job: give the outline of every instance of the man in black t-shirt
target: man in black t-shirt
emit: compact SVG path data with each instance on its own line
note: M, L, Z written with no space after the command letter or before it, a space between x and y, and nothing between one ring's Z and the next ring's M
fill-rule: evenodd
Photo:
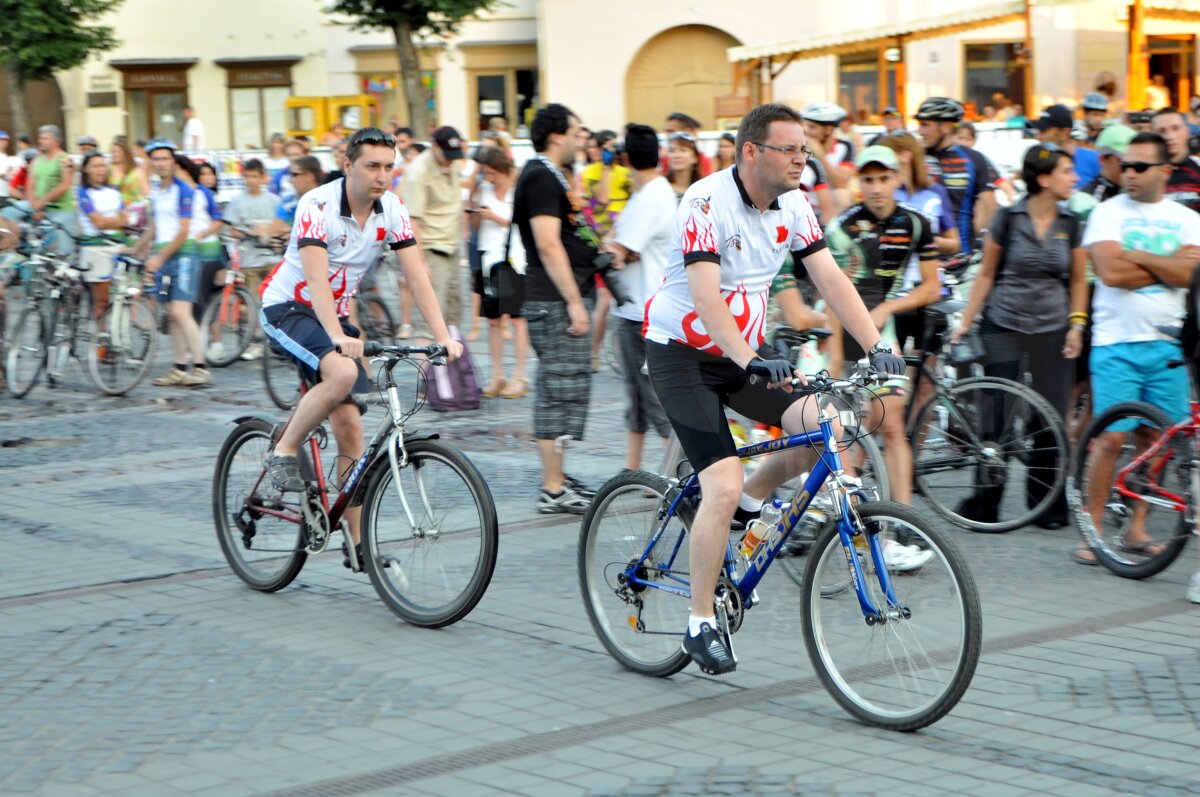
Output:
M964 114L963 105L952 98L933 97L922 103L916 116L919 124L918 132L929 156L930 176L944 186L950 198L964 253L968 253L977 246L977 233L986 228L996 208L996 203L992 190L999 178L987 158L975 150L963 147L956 143L955 131Z
M584 513L593 493L563 471L565 439L582 440L590 396L590 350L589 317L594 296L595 258L600 240L583 214L583 205L564 173L574 162L579 119L561 104L549 104L538 111L530 128L535 155L525 166L515 186L513 216L527 255L523 316L527 319L531 343L539 358L533 424L542 464L542 483L537 505L540 513Z

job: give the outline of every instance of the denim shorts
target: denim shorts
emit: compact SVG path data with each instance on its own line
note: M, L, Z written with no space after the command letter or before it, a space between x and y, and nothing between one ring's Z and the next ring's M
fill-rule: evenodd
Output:
M170 282L166 299L170 301L185 301L193 303L197 302L198 272L200 262L198 258L190 255L175 255L167 261L159 271L155 273L155 284L160 292L159 299L164 300L161 293L164 277L170 277Z

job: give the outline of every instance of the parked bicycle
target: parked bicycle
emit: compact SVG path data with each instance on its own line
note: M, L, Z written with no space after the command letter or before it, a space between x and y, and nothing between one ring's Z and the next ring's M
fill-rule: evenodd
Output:
M278 253L282 252L281 240L273 239L263 242L248 229L227 226L222 236L228 255L223 287L209 298L199 323L204 351L209 365L216 367L225 367L238 360L251 344L258 332L259 314L259 298L248 288L241 264L240 240L230 235L234 230L254 240L258 248Z
M836 520L817 539L806 566L801 599L802 632L809 657L825 688L848 712L866 723L896 730L912 730L926 726L950 712L968 688L980 654L982 621L977 589L965 561L943 532L909 508L888 502L872 502L846 477L834 428L835 410L827 405L820 410L820 430L739 448L739 457L754 457L799 446L813 447L822 453L810 474L746 558L733 540L728 544L715 599L716 620L728 650L748 611L759 603L756 589L819 491L826 492ZM684 669L691 660L678 643L691 609L687 534L701 498L698 478L693 474L680 481L645 472L622 472L600 488L584 517L577 556L582 596L591 624L607 651L626 668L647 675L670 676ZM925 565L899 579L885 565L883 544L899 535L933 552ZM831 394L837 381L821 375L809 377L812 394Z
M123 395L138 385L153 365L159 342L157 312L154 300L146 296L142 283L145 263L129 255L119 255L114 258L114 267L109 294L109 306L97 321L96 332L88 349L88 368L92 379L103 393L110 395Z
M70 361L80 359L91 339L94 326L92 317L90 295L83 282L82 273L85 269L77 261L54 252L51 248L57 236L70 236L68 231L47 219L24 226L29 255L24 266L32 276L27 287L27 300L13 328L6 356L6 374L8 391L16 398L23 398L31 391L44 371L51 387L59 385Z
M404 425L423 405L419 400L405 410L392 370L402 362L420 370L419 356L436 361L446 356L443 347L383 346L369 340L365 352L379 365L380 390L388 409L362 457L348 468L340 491L332 487L333 471L326 472L320 457L329 437L322 424L305 442L299 457L305 492L282 494L273 488L266 464L275 442L285 427L259 417L243 416L226 439L218 457L213 486L213 509L220 546L234 573L254 589L272 593L292 583L309 556L325 552L334 536L341 532L353 571L366 570L381 600L406 622L425 627L442 627L464 618L481 599L490 581L497 557L498 523L493 498L477 467L461 452L432 433L415 433ZM362 500L361 534L365 562L355 561L344 512ZM310 387L301 379L301 394Z
M1192 398L1188 417L1174 424L1163 410L1146 402L1120 402L1094 418L1081 439L1072 484L1067 496L1082 538L1101 564L1117 575L1138 579L1154 576L1173 564L1196 531L1196 502L1200 492L1200 403ZM1166 363L1167 368L1186 367L1182 360Z

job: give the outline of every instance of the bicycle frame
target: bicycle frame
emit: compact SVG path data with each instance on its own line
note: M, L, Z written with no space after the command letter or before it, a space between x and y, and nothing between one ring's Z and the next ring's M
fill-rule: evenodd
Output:
M1193 462L1200 458L1200 452L1196 448L1197 443L1196 432L1200 427L1200 402L1192 401L1190 405L1190 417L1178 422L1163 433L1144 451L1116 473L1113 486L1122 497L1180 512L1188 512L1188 499L1162 487L1161 475L1174 460L1173 451L1168 449L1165 455L1148 469L1152 477L1145 491L1137 491L1127 486L1127 479L1133 472L1160 455L1172 440L1178 435L1186 435L1193 440ZM1191 488L1194 494L1200 495L1195 481L1200 478L1200 474L1193 468Z
M723 570L740 594L744 605L752 606L755 589L800 521L813 498L832 476L838 486L835 512L839 536L846 554L848 568L864 617L882 619L883 613L872 601L866 591L863 570L854 551L856 533L849 522L854 513L849 500L852 490L842 480L844 473L832 425L835 415L827 408L821 410L819 430L761 442L737 449L737 456L744 459L800 447L824 446L824 450L804 483L785 507L783 516L754 552L743 573L736 572L740 557L732 540L728 543ZM637 571L659 542L671 518L677 514L680 503L695 496L700 490L697 474L692 474L686 478L638 560L625 570L629 583L645 588L661 589L690 599L690 585L685 579L671 576L678 586L638 577ZM890 606L899 605L884 561L882 547L876 535L867 535L867 542L882 589ZM686 536L680 535L668 557L656 570L669 574Z

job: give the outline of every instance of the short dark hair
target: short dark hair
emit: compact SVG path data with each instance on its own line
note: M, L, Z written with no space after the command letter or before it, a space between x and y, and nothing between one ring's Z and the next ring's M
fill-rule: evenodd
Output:
M1028 195L1033 196L1041 192L1043 188L1038 181L1039 176L1051 174L1063 157L1073 161L1072 156L1064 150L1054 145L1044 145L1040 144L1029 149L1024 158L1022 170L1022 178L1025 183Z
M656 131L652 127L642 124L628 124L625 129L625 151L628 157L630 168L637 170L656 168L659 164L659 143Z
M977 131L975 125L971 123L967 122L961 122L958 126L958 130L964 130L968 131L973 138L977 138Z
M786 105L777 103L770 103L757 106L744 116L738 129L735 141L736 152L735 161L740 164L742 160L742 155L745 143L758 143L762 141L769 135L771 123L777 121L802 123L802 116L792 108Z
M187 172L193 181L198 181L199 169L196 163L186 156L181 153L174 153L174 157L177 167Z
M592 138L596 141L597 145L601 147L605 146L608 142L618 137L616 132L608 129L604 129L593 134Z
M352 164L360 157L363 147L367 145L378 146L389 146L394 149L394 136L378 128L368 127L357 130L350 138L347 147L346 157Z
M415 134L412 128L406 127L398 127L393 130L395 136L406 135L411 138L415 138Z
M577 116L564 105L557 103L551 103L539 109L536 113L532 123L530 136L535 152L544 152L548 145L548 139L551 134L566 134L571 125L569 121Z
M1187 120L1185 113L1175 108L1163 108L1154 113L1151 120L1171 115L1178 115L1183 123L1186 124Z
M1128 146L1143 144L1149 144L1153 145L1157 148L1159 160L1163 163L1169 163L1170 161L1168 146L1164 138L1156 133L1150 132L1141 132L1131 139Z
M318 183L322 182L324 176L322 166L319 160L314 156L307 155L296 159L292 166L294 169L314 176Z
M673 112L667 116L667 121L676 121L686 128L693 130L698 130L701 126L700 122L686 113L678 112Z
M255 172L265 174L265 167L261 160L255 158L251 158L244 163L243 172Z

